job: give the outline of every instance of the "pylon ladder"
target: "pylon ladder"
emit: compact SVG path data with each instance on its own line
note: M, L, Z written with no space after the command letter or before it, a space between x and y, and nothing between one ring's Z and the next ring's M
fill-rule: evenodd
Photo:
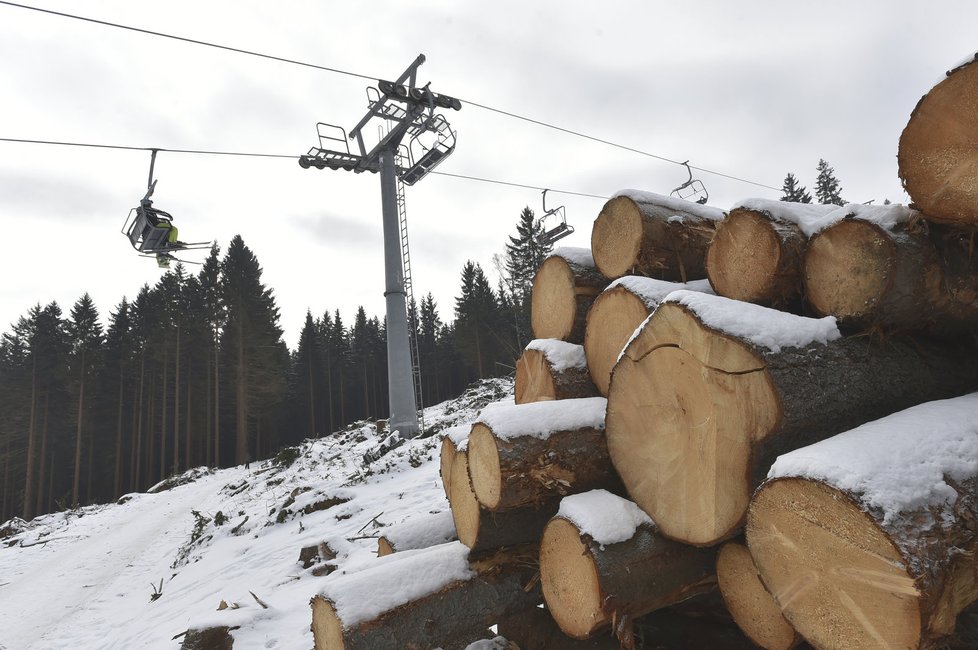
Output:
M409 339L413 380L418 413L419 425L423 435L425 428L422 382L418 341L419 325L416 312L412 313L411 306L418 308L414 298L407 218L405 186L398 176L396 199L400 232L404 292L408 307ZM399 150L397 158L398 165L402 167L405 162L405 155Z

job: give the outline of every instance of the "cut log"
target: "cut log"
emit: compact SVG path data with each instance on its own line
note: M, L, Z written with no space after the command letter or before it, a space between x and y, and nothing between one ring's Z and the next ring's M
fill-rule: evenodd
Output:
M469 439L468 465L472 488L480 504L489 510L500 511L529 506L539 506L565 495L600 488L620 491L620 483L608 455L604 432L604 422L607 400L601 397L517 405L483 414L473 426Z
M665 536L697 545L712 545L736 535L742 525L751 494L778 455L849 429L870 420L925 401L958 395L978 388L978 365L972 361L977 353L971 342L934 342L893 338L879 344L869 337L841 338L832 318L810 319L716 296L683 291L673 293L649 319L627 349L613 372L605 431L612 460L632 500L650 514Z
M456 459L456 454L459 449L467 447L467 438L472 425L463 425L449 428L443 435L440 451L440 474L446 496L450 504L451 498L450 491L452 470Z
M348 575L335 575L319 595L312 599L312 627L316 650L375 650L379 648L422 650L438 647L464 648L472 639L470 632L485 629L501 618L534 606L540 602L539 589L530 587L536 567L535 547L516 549L473 562L468 562L468 549L454 542L422 551L400 553L380 559L374 567Z
M556 339L580 344L583 340L587 312L597 295L607 286L608 282L596 269L590 251L584 248L562 247L555 250L541 265L533 280L531 298L531 327L535 339Z
M538 505L513 509L505 512L493 512L481 505L477 499L471 483L468 465L468 455L466 451L459 451L456 456L456 463L452 469L451 498L451 509L458 539L474 553L480 553L506 547L538 541L547 522L557 509L558 501L554 499Z
M597 396L597 391L589 375L583 346L552 339L537 339L530 342L517 362L515 380L515 404L523 404L548 400L559 400Z
M810 241L804 264L804 281L807 298L817 314L836 316L842 325L857 328L875 327L890 330L925 329L935 333L957 333L974 329L978 321L978 256L972 256L971 239L938 226L928 228L917 213L902 206L845 206L849 216L814 235Z
M724 214L721 210L674 198L635 190L623 190L605 204L594 223L591 238L591 247L597 268L607 278L614 279L627 275L640 275L663 280L683 282L706 278L705 261L706 251L715 231L716 223L723 219Z
M746 539L762 579L790 622L810 642L818 648L933 648L954 632L956 616L978 597L974 568L978 512L978 393L963 397L924 404L862 426L825 441L780 457L751 503Z
M397 552L426 548L457 540L452 515L449 508L441 511L427 512L409 518L386 529L384 535L378 538L378 558Z
M540 547L540 566L542 589L547 606L557 624L570 637L583 639L613 625L620 639L626 642L633 619L715 588L714 550L697 548L668 540L659 535L650 519L632 503L604 491L593 491L565 498L561 504L560 513L547 524Z
M784 617L780 608L761 581L754 563L746 546L739 542L729 542L720 549L717 558L717 575L720 591L728 609L740 629L758 646L767 650L790 650L802 640L793 627Z
M717 294L729 298L773 307L799 309L801 300L803 255L811 232L807 229L839 206L817 205L757 199L749 199L734 206L724 220L719 223L706 255L706 268L710 283Z
M978 65L973 58L947 73L947 77L930 90L917 104L899 140L898 159L899 175L908 194L928 220L972 228L978 225Z
M670 292L681 289L711 292L708 281L700 280L687 283L675 283L638 276L625 276L614 281L597 297L588 314L584 343L587 367L594 384L601 395L607 396L612 369L635 330L654 310Z

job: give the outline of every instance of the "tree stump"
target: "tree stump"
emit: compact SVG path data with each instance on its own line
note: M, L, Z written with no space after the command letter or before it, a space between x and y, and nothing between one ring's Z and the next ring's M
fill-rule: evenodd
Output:
M974 550L978 535L978 423L978 393L929 403L883 418L779 458L751 503L746 539L763 581L788 619L803 636L818 648L886 647L891 648L933 648L954 632L956 616L977 598Z
M917 104L899 140L898 159L899 174L907 193L928 220L970 228L978 227L978 66L973 59L948 72L947 77L930 90Z
M607 278L614 279L627 275L640 275L663 280L684 282L706 277L705 262L706 251L715 231L716 223L723 219L723 211L691 202L652 193L625 189L606 203L594 223L592 230L591 247L597 268Z
M544 261L534 277L531 295L531 326L535 339L555 339L580 344L583 340L587 312L597 295L604 289L608 282L596 269L590 251L584 248L563 247L554 250L553 254Z
M935 342L892 338L879 344L868 337L840 338L833 319L810 319L720 297L683 291L673 293L645 324L613 371L605 432L612 460L632 500L649 513L666 536L695 545L711 545L735 535L741 529L750 497L776 456L923 401L958 395L978 387L978 364L961 360L976 358L975 346L967 342Z
M595 396L597 392L588 372L584 350L582 346L553 339L537 339L530 342L517 362L515 380L515 404L523 404L548 400L560 400Z

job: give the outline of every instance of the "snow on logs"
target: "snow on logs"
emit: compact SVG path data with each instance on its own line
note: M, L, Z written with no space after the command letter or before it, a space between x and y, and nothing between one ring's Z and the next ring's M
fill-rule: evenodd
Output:
M574 344L554 339L537 339L530 342L517 362L515 377L515 403L522 404L548 400L560 400L595 396L597 391L589 376L584 349L581 345Z
M533 280L531 296L531 327L535 339L556 339L578 344L583 341L586 314L596 296L604 289L608 282L596 269L590 250L584 248L562 247L556 249L540 266Z
M607 278L614 279L627 275L640 275L664 280L684 282L707 277L704 262L707 248L714 234L716 223L724 218L723 210L675 198L636 190L622 190L606 203L593 224L591 239L591 247L597 269Z
M668 294L675 290L686 289L712 293L707 280L697 280L686 283L675 283L638 276L625 276L614 281L596 298L588 314L584 343L587 369L600 395L607 396L612 370L622 351L637 327L648 317Z
M978 393L962 397L923 404L861 426L837 436L780 457L753 498L747 525L747 543L763 580L789 620L804 638L818 648L886 647L893 648L932 648L954 630L956 614L978 598L975 585L974 562L978 515Z
M922 98L915 108L900 138L898 153L899 175L908 194L927 219L937 222L972 228L978 225L978 62L972 58L954 69Z
M567 494L599 488L621 489L608 454L604 431L607 400L601 396L570 400L540 402L487 409L473 426L468 442L468 468L474 495L484 508L497 512L530 506L540 506Z
M449 509L437 512L426 512L410 518L388 528L382 536L378 538L378 558L397 552L426 548L457 540L452 514Z
M548 609L559 626L569 636L582 640L613 624L620 639L628 634L631 621L640 616L715 588L714 562L715 550L698 548L668 540L658 534L652 520L633 503L604 491L596 490L563 499L558 514L546 526L540 548L540 574L543 593Z
M606 434L610 455L631 499L651 515L664 535L696 545L711 545L733 536L743 524L750 496L778 455L920 402L957 395L978 388L978 364L960 362L976 355L972 344L891 339L879 344L867 337L842 338L833 318L811 319L707 294L681 291L671 294L638 331L614 369L608 400Z
M714 291L719 295L733 299L775 307L795 305L800 301L802 290L802 269L805 250L814 224L838 207L833 205L817 205L759 199L748 199L735 205L724 220L719 223L706 255L706 271Z
M466 647L459 640L468 639L472 631L484 630L501 618L534 606L540 601L539 589L529 588L536 565L535 548L514 549L475 561L469 561L469 550L456 541L424 550L408 551L381 558L370 568L349 575L332 574L319 594L312 599L312 627L316 650L374 650L378 648L401 648Z
M722 546L717 556L717 578L720 592L728 610L740 629L758 646L766 650L789 650L802 641L796 631L784 617L780 608L761 581L755 565L747 547L742 542L728 542Z
M978 321L978 258L972 256L970 237L924 222L918 212L901 205L872 206L848 205L828 215L827 222L810 240L804 266L805 295L817 314L835 316L845 325L903 330L924 329L945 333L974 328Z

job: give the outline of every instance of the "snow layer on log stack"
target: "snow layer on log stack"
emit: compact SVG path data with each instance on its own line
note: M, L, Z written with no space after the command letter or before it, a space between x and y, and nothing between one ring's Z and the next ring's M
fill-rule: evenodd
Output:
M457 539L453 518L449 508L441 511L424 513L410 517L399 523L393 525L385 530L383 535L378 539L378 556L382 556L397 552L418 549L423 549L446 543Z

